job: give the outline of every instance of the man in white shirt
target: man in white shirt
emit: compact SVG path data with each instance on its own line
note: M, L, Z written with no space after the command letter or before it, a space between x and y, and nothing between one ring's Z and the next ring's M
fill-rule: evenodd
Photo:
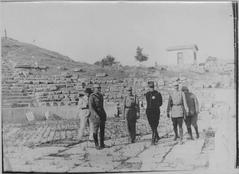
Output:
M79 112L80 124L80 128L78 130L78 139L81 140L83 136L85 128L87 124L88 121L90 129L89 134L89 139L92 140L93 140L93 128L91 123L89 119L90 114L89 109L89 97L92 92L93 91L89 88L86 88L84 92L84 96L80 97L79 100L78 104Z

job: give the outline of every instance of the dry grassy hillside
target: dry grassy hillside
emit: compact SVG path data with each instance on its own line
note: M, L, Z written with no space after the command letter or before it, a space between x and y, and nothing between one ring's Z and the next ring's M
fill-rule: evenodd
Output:
M2 53L3 61L5 60L10 62L13 67L17 65L30 65L35 66L33 65L38 64L38 66L48 66L51 73L58 70L56 70L58 66L63 66L67 68L67 69L71 69L71 68L84 66L84 64L77 62L74 61L68 57L55 52L49 50L43 49L34 45L20 42L16 40L9 38L2 38Z
M125 77L126 75L123 70L118 70L110 68L103 68L98 66L80 62L75 61L68 57L52 51L45 49L39 47L31 44L20 42L14 39L10 38L1 38L2 48L2 54L3 62L8 62L12 69L17 65L29 65L33 66L37 64L39 66L46 66L50 68L45 72L39 72L42 74L46 74L51 75L55 74L71 72L75 69L80 69L84 70L80 74L83 76L94 76L98 73L102 73L102 72L106 73L110 76L115 77ZM5 66L5 63L2 64Z

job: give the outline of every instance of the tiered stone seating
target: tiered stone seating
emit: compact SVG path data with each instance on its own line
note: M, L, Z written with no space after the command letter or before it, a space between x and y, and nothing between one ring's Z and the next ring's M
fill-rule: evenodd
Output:
M76 105L80 94L84 91L82 84L85 83L86 87L91 87L95 83L100 83L102 87L102 92L104 96L106 102L122 103L124 96L128 92L124 89L130 85L133 89L133 93L137 95L142 102L145 103L145 97L144 95L147 91L147 81L154 80L155 84L156 90L160 91L164 99L167 99L168 91L172 90L172 84L176 81L177 77L165 80L154 78L147 79L141 78L134 78L116 79L109 77L98 78L98 77L85 78L81 78L68 74L64 76L60 75L49 76L43 75L36 75L28 74L23 76L19 73L14 73L14 71L11 67L9 63L4 61L4 65L2 69L3 73L2 84L2 100L3 98L2 107L37 106L42 106L40 105L49 106ZM195 86L195 82L190 81L183 77L183 83L190 87ZM206 88L207 87L214 84L205 84ZM200 87L204 85L199 84Z

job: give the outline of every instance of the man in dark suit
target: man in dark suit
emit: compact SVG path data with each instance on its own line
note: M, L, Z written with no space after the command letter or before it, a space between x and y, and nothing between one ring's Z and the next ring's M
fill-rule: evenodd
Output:
M94 84L94 92L90 95L89 100L90 119L92 121L93 125L93 136L95 144L96 149L99 150L106 147L106 146L104 143L104 133L105 129L106 113L104 109L104 101L103 96L101 93L101 86L98 84ZM100 128L100 144L99 146L98 139L98 131Z
M160 113L160 107L162 104L162 97L160 93L154 89L154 83L153 81L149 81L148 84L149 90L146 94L146 100L147 104L146 113L148 120L149 123L152 130L152 145L155 145L158 141L160 139L158 134L157 129L159 123Z
M191 131L191 126L192 124L194 128L196 133L196 138L199 138L198 126L197 123L199 111L199 103L197 97L191 92L189 90L186 86L183 86L182 89L183 93L184 91L186 101L187 103L188 109L188 113L186 113L185 122L188 132L189 136L190 137L188 138L193 140L192 129Z

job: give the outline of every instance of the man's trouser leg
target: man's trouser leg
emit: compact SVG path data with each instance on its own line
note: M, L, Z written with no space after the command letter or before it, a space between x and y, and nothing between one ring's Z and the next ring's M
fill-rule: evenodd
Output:
M185 120L185 122L187 129L189 137L189 139L193 139L191 127L191 119L192 117L191 116L187 116Z
M87 122L87 117L83 115L81 115L80 120L80 127L78 131L78 139L81 140L83 136L84 132Z
M93 130L93 136L95 144L96 149L99 150L100 148L98 140L98 131L100 127L100 120L98 119L94 119L96 120L92 120Z
M105 121L100 121L100 147L104 148L105 146L104 141L105 127Z
M180 140L182 144L183 136L183 130L182 126L183 122L183 117L179 117L178 119L177 117L177 121L179 126Z
M151 114L148 118L149 123L152 131L152 137L151 144L154 145L155 143L155 133L156 135L155 128L155 124L154 126L155 122L154 124L152 116Z
M174 140L176 140L178 137L177 122L177 118L172 118L173 125L173 129L175 134Z
M93 137L96 149L97 148L99 147L98 141L98 137L97 133L93 133Z
M153 125L151 129L152 129L152 137L151 144L154 145L155 143L155 129L153 127Z
M136 120L132 120L131 123L131 142L134 143L135 142L136 134Z
M153 111L152 110L148 110L146 113L147 115L148 121L152 131L152 139L151 144L154 145L155 143L155 127L154 123L155 125L153 117Z
M152 111L151 116L151 121L152 127L154 134L154 141L157 142L158 142L159 138L160 140L157 129L159 123L160 111L158 110L152 110L151 113Z
M97 123L93 123L94 131L93 132L93 136L95 144L96 149L99 149L98 134L99 124L97 121Z
M151 123L152 125L153 137L153 141L154 143L158 142L159 138L159 136L157 130L158 123L157 120L155 120Z
M93 138L94 126L92 122L88 117L89 123L89 140L93 140Z
M128 115L127 118L127 122L128 130L130 138L131 143L134 143L135 142L136 130L136 117L135 113L132 113L132 115Z
M196 134L196 138L199 138L199 135L197 121L197 115L194 115L192 118L191 122L195 130Z
M157 129L159 122L159 117L156 115L157 120L155 122L155 140L157 143L160 138L158 134L158 130Z
M128 118L126 118L127 120L127 126L129 138L128 141L129 143L131 140L131 131L130 122Z
M151 144L155 144L155 127L153 122L151 121L153 120L150 120L150 124L149 122L152 132L152 137Z

